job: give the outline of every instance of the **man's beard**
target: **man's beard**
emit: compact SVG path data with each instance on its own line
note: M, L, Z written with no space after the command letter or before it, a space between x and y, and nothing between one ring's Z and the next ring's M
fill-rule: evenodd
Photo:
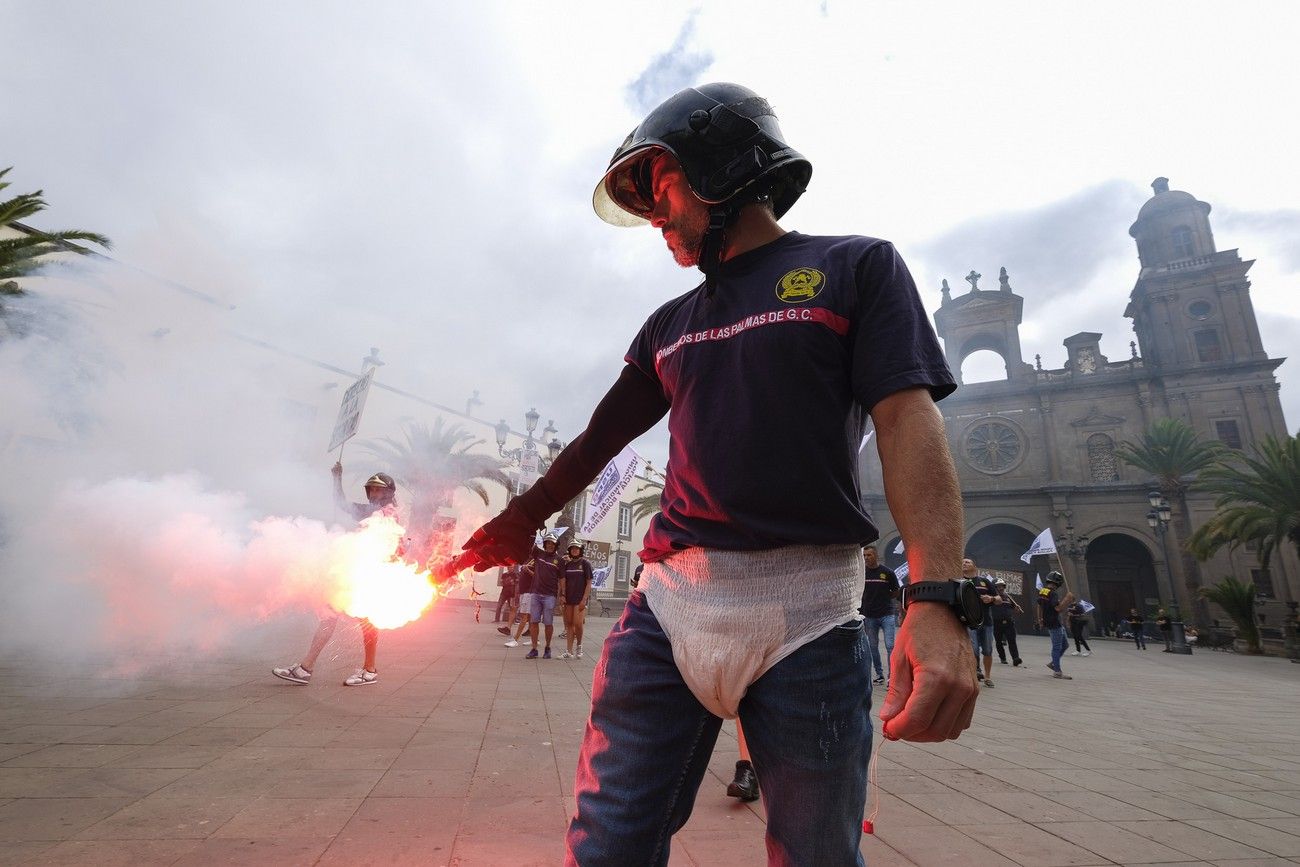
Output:
M697 219L685 218L664 228L673 233L675 244L668 245L675 261L682 267L696 267L699 263L704 237L708 227L708 214L703 214Z

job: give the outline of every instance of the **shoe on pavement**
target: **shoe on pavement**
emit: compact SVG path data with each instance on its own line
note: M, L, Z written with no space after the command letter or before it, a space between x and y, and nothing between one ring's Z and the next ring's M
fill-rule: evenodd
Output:
M1060 671L1055 671L1053 675L1054 679L1064 679L1069 680L1073 677L1064 674Z
M1003 659L1001 659L999 660L1000 664L1006 665L1007 664L1007 660Z
M545 659L552 659L552 654L551 649L549 646L544 649L544 652L542 658Z
M1084 650L1081 655L1085 657L1090 656L1092 652L1088 650Z
M1023 660L1022 660L1018 658L1013 660L1013 665L1014 667L1018 667L1023 664Z
M1069 652L1071 656L1081 656L1080 651L1077 650Z
M745 802L751 802L759 799L759 785L752 765L749 761L741 760L736 763L735 777L727 788L727 795Z
M532 648L525 658L528 659L538 659L538 652L536 648Z
M885 682L883 675L877 675L872 682L875 684L884 684Z
M992 688L995 686L994 682L989 678L985 677L983 684L985 687Z
M559 659L570 659L575 658L573 654L566 650L559 655Z
M498 632L503 635L509 636L511 633L509 626L503 626L501 627L497 627Z
M503 643L505 647L518 647L519 643L516 639L511 639Z
M273 668L272 673L277 677L290 682L300 685L308 685L312 674L300 665L294 665L289 667L281 667Z
M363 668L358 670L344 681L344 685L349 686L353 686L368 685L377 682L377 672L370 671Z
M982 672L978 671L977 672L977 680L981 681L981 683L984 679L984 676Z
M584 655L582 645L578 644L576 652L576 658L582 659Z

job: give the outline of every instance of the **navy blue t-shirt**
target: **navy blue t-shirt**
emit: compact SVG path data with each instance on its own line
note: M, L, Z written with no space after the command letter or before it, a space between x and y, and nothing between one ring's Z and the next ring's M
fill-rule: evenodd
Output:
M661 511L651 522L640 559L650 563L692 546L729 550L763 550L797 544L868 544L879 535L861 503L857 456L868 412L879 400L907 387L926 386L937 401L955 390L955 383L909 272L890 242L859 236L810 236L793 232L723 263L712 298L701 286L665 304L651 316L630 347L626 361L659 383L669 404L670 451Z

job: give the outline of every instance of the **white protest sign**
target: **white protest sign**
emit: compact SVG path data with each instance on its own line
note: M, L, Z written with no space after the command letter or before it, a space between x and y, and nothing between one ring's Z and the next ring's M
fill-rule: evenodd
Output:
M524 452L520 460L520 482L523 487L534 485L540 476L540 456L538 452L529 450Z
M370 367L344 394L329 447L327 451L331 452L339 448L357 432L360 420L374 375L375 367Z
M1052 536L1052 530L1049 528L1042 531L1034 541L1031 546L1021 557L1022 562L1029 563L1034 556L1056 553L1056 548Z
M631 482L641 461L640 456L628 445L602 470L594 485L588 514L580 532L584 535L592 533L610 511Z

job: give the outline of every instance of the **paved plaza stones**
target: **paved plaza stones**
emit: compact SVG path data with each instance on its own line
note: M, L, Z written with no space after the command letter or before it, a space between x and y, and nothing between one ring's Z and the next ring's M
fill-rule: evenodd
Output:
M613 621L589 621L586 660L524 661L525 647L506 650L489 623L474 624L470 607L447 604L409 628L382 636L380 682L360 689L340 685L360 651L359 637L339 632L307 688L276 681L268 668L292 661L314 628L310 620L289 620L260 629L239 652L137 672L65 666L10 656L0 661L0 864L189 865L546 865L562 863L564 825L573 808L572 781L600 639ZM1284 661L1205 652L1182 658L1100 639L1091 658L1065 657L1073 682L1053 681L1045 668L1046 638L1022 638L1025 667L995 666L996 689L983 691L973 732L941 745L884 744L880 762L881 814L863 847L869 865L997 865L1208 864L1245 866L1300 863L1300 667ZM742 805L723 794L735 761L734 727L726 726L690 824L674 841L673 865L764 864L762 804Z

